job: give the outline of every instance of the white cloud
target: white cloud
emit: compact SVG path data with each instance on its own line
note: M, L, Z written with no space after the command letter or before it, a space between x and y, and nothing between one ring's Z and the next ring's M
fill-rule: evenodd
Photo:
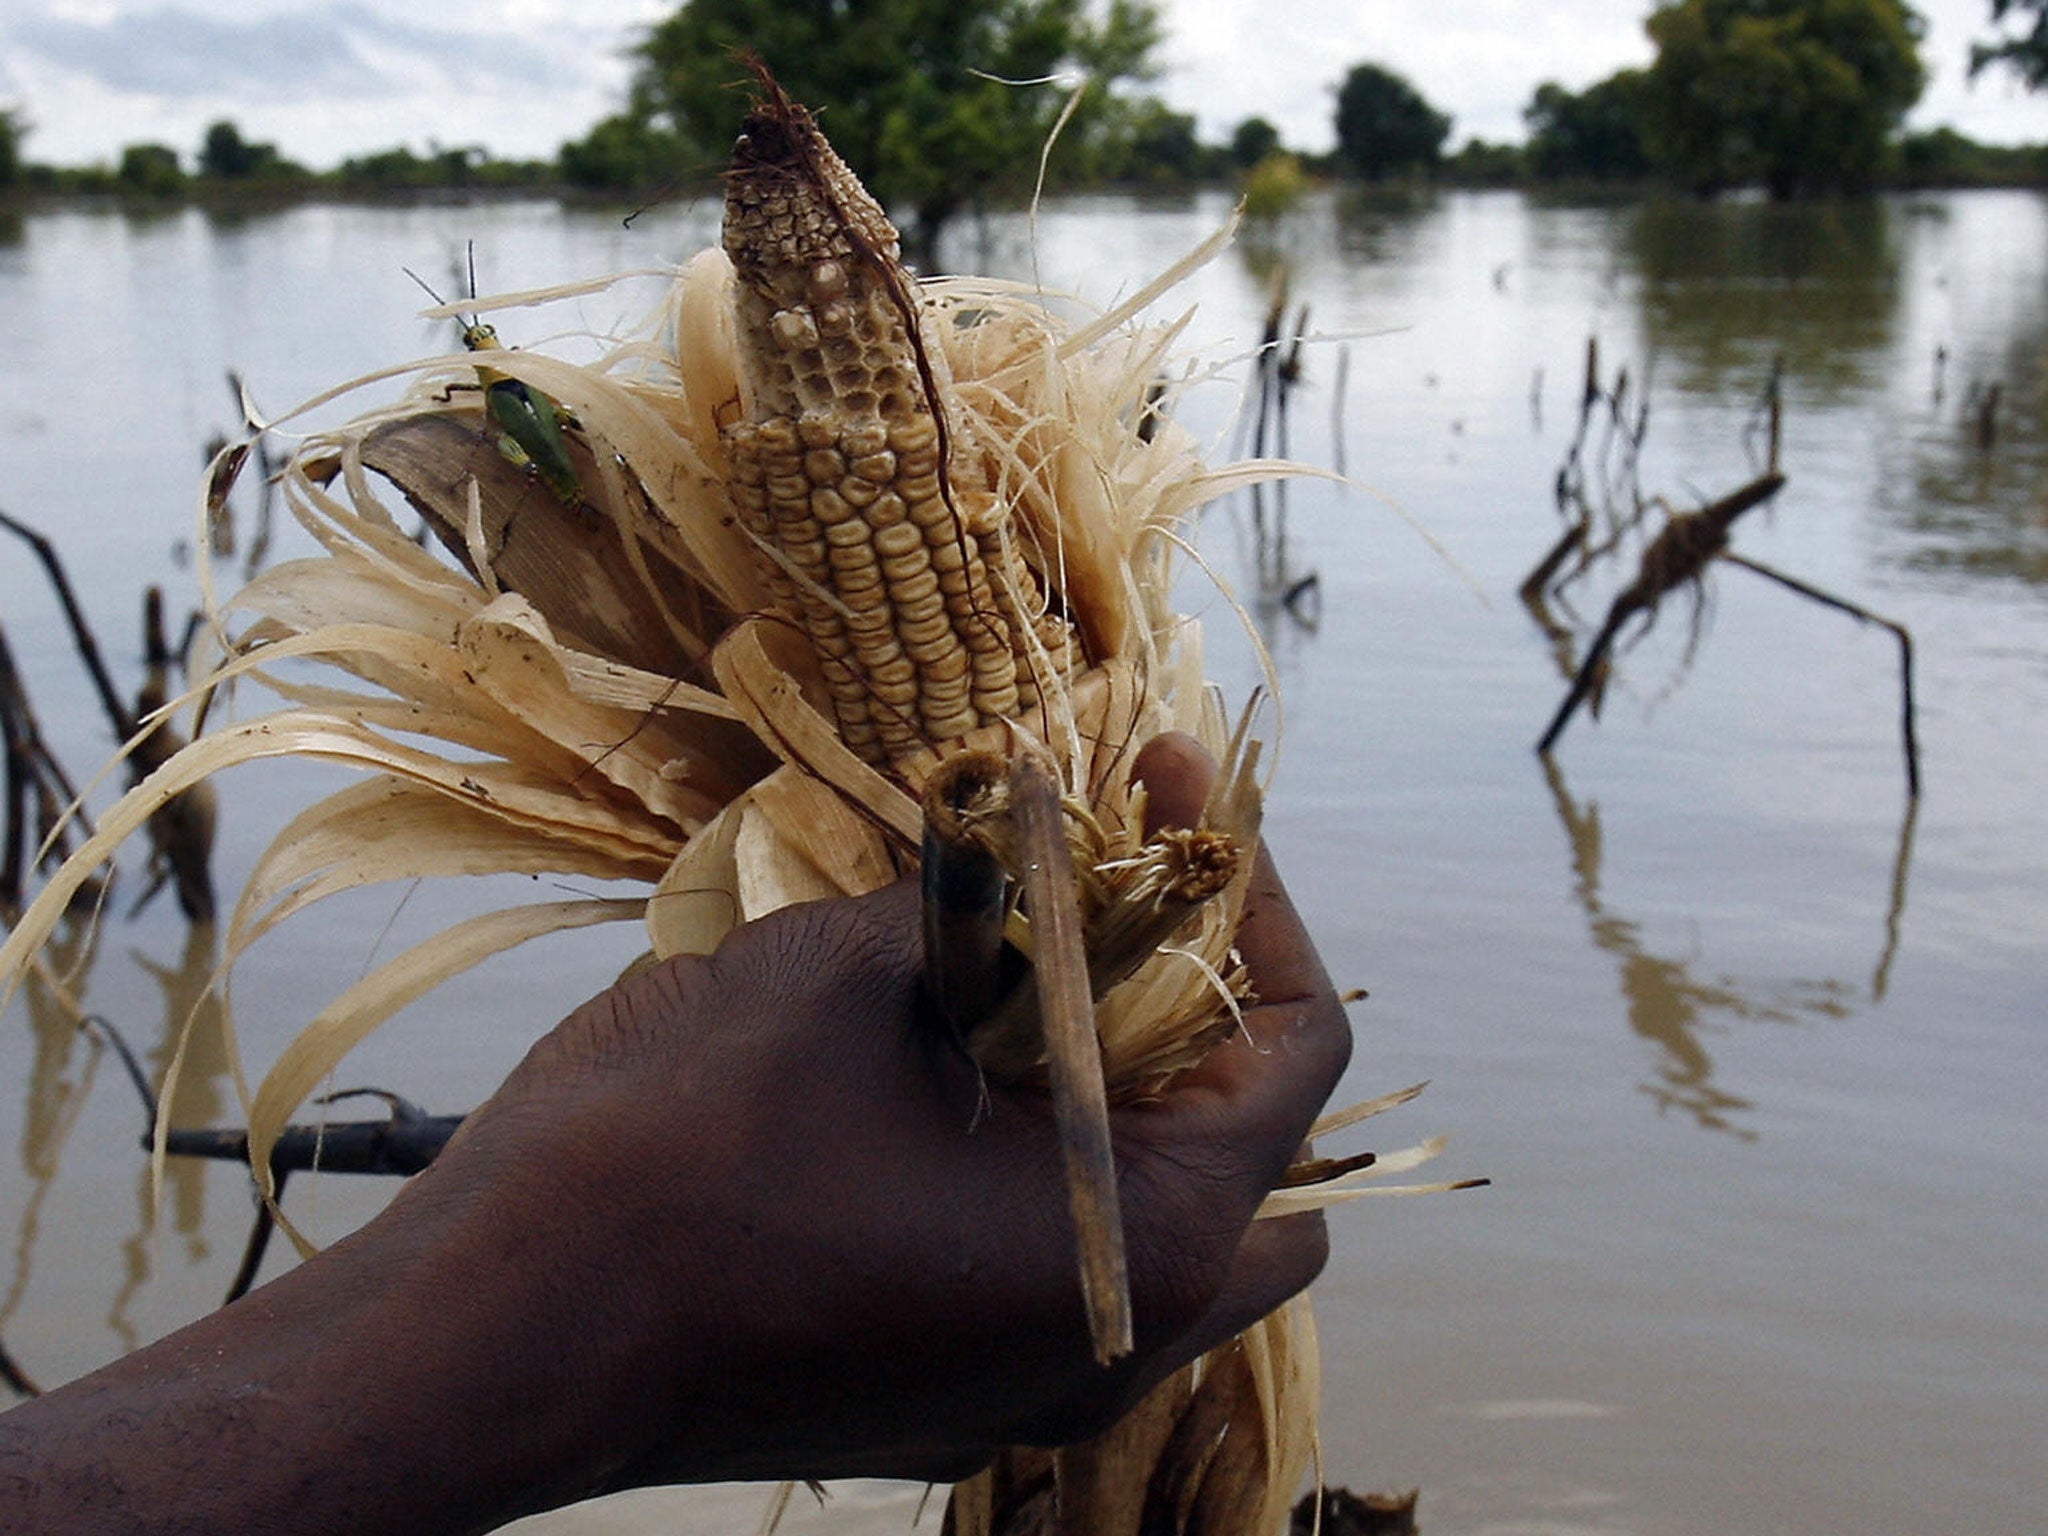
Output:
M10 27L10 43L58 70L93 81L113 93L178 97L213 95L228 91L269 95L346 93L387 94L391 86L363 61L346 28L330 13L279 14L240 23L168 9L115 16L101 23L55 17L27 17Z
M190 149L211 120L232 116L250 138L276 142L287 155L317 166L399 143L485 144L501 156L547 155L620 105L630 70L624 52L644 28L674 9L668 0L291 0L10 0L0 21L0 99L22 103L35 126L29 153L61 164L113 159L124 144L153 139ZM1265 116L1299 149L1329 147L1334 88L1352 64L1369 60L1399 70L1454 121L1453 137L1520 138L1522 107L1544 79L1578 88L1650 55L1641 26L1648 0L1162 0L1169 35L1158 89L1177 109L1197 114L1206 137L1221 141L1245 116ZM1947 122L1989 141L2048 141L2048 94L2029 96L1999 77L1965 80L1969 42L1989 34L1990 0L1918 0L1931 25L1924 52L1933 78L1915 123Z
M1220 141L1245 116L1266 116L1297 149L1324 150L1332 143L1333 88L1353 64L1371 61L1403 73L1437 108L1454 116L1453 143L1475 136L1497 140L1522 138L1521 110L1541 81L1554 80L1575 90L1653 55L1641 23L1652 5L1613 0L1164 0L1172 32L1166 52L1171 68L1160 88L1179 110L1196 113L1207 137ZM1997 77L1965 78L1970 43L1990 34L1991 0L1915 0L1929 24L1922 52L1931 72L1929 89L1914 117L1915 124L1949 123L1994 143L2048 141L2048 92L2030 96Z
M1322 151L1333 143L1334 90L1353 64L1370 61L1402 73L1436 106L1455 118L1454 137L1520 138L1520 109L1543 78L1581 86L1650 54L1638 21L1619 19L1611 0L1378 0L1368 5L1349 0L1167 0L1174 32L1167 50L1174 67L1164 90L1180 109L1196 111L1209 138L1221 140L1244 116L1266 116L1292 147Z
M229 0L202 13L176 5L29 4L0 24L9 67L3 88L25 103L33 128L31 155L65 164L113 159L122 145L147 139L191 148L211 121L230 116L251 139L275 142L287 156L318 165L399 143L483 143L501 155L548 155L620 104L628 71L623 53L639 25L662 8L639 0L573 6L533 0L497 7L449 3L433 10L431 24L397 0L326 0L319 4Z

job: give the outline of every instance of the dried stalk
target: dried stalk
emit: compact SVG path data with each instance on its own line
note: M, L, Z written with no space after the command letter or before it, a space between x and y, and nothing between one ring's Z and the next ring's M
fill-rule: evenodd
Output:
M173 756L186 742L166 719L143 726L166 703L169 651L163 636L160 593L153 587L145 595L145 643L150 671L133 710L123 704L54 544L39 531L0 511L0 526L28 543L45 570L71 630L76 647L116 739L126 743L126 771L131 784L139 783ZM7 721L8 775L5 872L0 874L0 904L11 912L18 905L23 867L21 828L32 783L42 801L56 803L43 819L53 831L63 825L77 796L41 743L11 658L0 657L6 678L0 686L0 711ZM200 784L159 804L147 820L153 844L152 881L135 904L138 908L167 878L175 881L181 908L190 922L209 922L214 914L209 865L216 814L212 787Z
M1848 615L1862 623L1874 624L1890 631L1899 643L1901 696L1900 715L1901 736L1909 796L1917 799L1920 792L1920 775L1917 743L1913 645L1910 633L1903 625L1874 613L1854 603L1752 559L1724 550L1721 557L1730 563L1776 582L1797 594Z
M3 1341L0 1341L0 1380L20 1397L33 1397L41 1394L42 1389L15 1360Z
M1763 440L1764 472L1748 485L1697 512L1673 515L1645 551L1636 579L1614 601L1539 744L1538 753L1547 755L1580 705L1597 696L1605 678L1611 652L1624 625L1641 613L1653 616L1664 597L1681 586L1699 583L1712 560L1721 559L1757 573L1808 599L1891 631L1900 645L1901 735L1909 797L1917 798L1920 787L1911 636L1903 626L1790 575L1740 555L1727 548L1735 519L1774 496L1786 481L1779 468L1783 432L1782 363L1777 362L1760 394L1744 438ZM1583 551L1591 520L1588 514L1573 525L1523 582L1520 596L1556 648L1561 665L1569 672L1570 630L1553 619L1546 600L1556 572L1573 551ZM1597 381L1597 350L1589 343L1587 388L1581 415L1580 439L1595 403L1604 398ZM1579 443L1576 439L1558 479L1562 506L1568 483L1574 483Z
M31 865L45 869L58 867L74 849L79 829L90 835L92 824L76 787L42 737L37 717L5 636L0 629L0 741L5 751L5 826L0 831L0 915L11 923L20 913ZM98 895L97 881L80 885L82 899Z
M137 721L122 702L99 650L95 635L76 598L61 558L52 542L38 530L0 510L0 526L28 543L46 573L72 632L76 646L116 739L124 742L134 735Z
M1009 814L1008 763L993 751L961 752L945 760L927 785L924 802L925 832L921 856L922 904L927 986L942 1016L987 1070L992 1059L1034 1058L1034 1043L990 1043L981 1030L1016 979L1004 966L1004 932L1012 878L980 828Z
M1129 1287L1100 1045L1097 1039L1077 886L1060 803L1060 787L1051 764L1028 747L1016 756L1009 775L1009 800L1023 866L1023 897L1032 922L1033 972L1038 984L1054 1109L1066 1168L1071 1212L1080 1249L1082 1284L1096 1359L1105 1365L1133 1347Z
M1768 500L1783 486L1786 477L1773 471L1698 511L1673 516L1644 553L1637 578L1614 599L1567 692L1538 745L1539 754L1547 755L1601 676L1609 654L1624 625L1640 614L1653 614L1663 598L1681 586L1698 581L1713 558L1725 551L1730 528L1737 518Z
M274 1208L291 1173L299 1171L409 1177L433 1163L462 1123L464 1115L430 1116L396 1094L366 1087L327 1094L318 1101L323 1106L358 1097L379 1097L390 1111L384 1120L331 1122L287 1127L270 1148L267 1161L272 1181L270 1199L260 1202L241 1262L223 1300L226 1305L250 1290L275 1226ZM251 1164L249 1132L234 1128L164 1128L161 1138L166 1155ZM111 1047L143 1103L146 1119L141 1145L149 1149L158 1143L161 1102L124 1034L102 1015L86 1015L81 1024Z

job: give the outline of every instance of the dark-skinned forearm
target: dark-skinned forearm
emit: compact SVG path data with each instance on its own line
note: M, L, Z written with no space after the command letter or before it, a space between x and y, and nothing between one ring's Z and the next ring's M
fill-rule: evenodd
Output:
M540 1349L520 1347L549 1330L547 1282L521 1264L520 1246L540 1236L482 1210L451 1213L432 1198L405 1198L363 1231L234 1305L0 1418L0 1528L12 1533L142 1536L211 1532L427 1536L490 1529L520 1514L573 1499L609 1469L591 1464L587 1421ZM480 1276L490 1276L491 1308L473 1305Z

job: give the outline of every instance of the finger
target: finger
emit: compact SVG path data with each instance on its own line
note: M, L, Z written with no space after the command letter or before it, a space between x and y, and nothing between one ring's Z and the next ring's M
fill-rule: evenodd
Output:
M1334 990L1332 982L1279 874L1266 845L1261 842L1237 935L1237 947L1251 974L1256 991L1263 1001L1276 1003L1308 998Z
M1258 1005L1246 1010L1243 1031L1182 1079L1188 1087L1207 1086L1233 1096L1261 1086L1261 1103L1243 1107L1256 1118L1281 1127L1319 1108L1349 1061L1350 1031L1328 975L1263 843L1258 851L1235 944L1247 966ZM1217 771L1214 760L1193 736L1167 732L1148 743L1138 756L1135 773L1147 789L1146 827L1197 825Z
M1331 989L1331 982L1262 842L1257 857L1236 944L1252 974L1257 993L1263 1000L1282 1003ZM1146 829L1148 834L1164 826L1197 827L1218 770L1215 761L1193 736L1171 731L1153 739L1140 752L1133 773L1147 788Z
M1168 732L1154 738L1138 753L1133 776L1145 785L1147 796L1145 830L1148 835L1164 827L1194 828L1200 824L1203 808L1218 770L1215 761L1194 737L1178 732Z

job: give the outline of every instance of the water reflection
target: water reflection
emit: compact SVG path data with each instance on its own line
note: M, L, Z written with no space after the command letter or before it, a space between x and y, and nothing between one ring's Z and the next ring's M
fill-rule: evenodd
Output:
M1268 269L1269 305L1256 358L1254 398L1249 407L1248 438L1233 446L1232 458L1290 460L1294 457L1290 421L1293 402L1306 377L1304 353L1311 318L1308 304L1290 309L1291 271L1283 259ZM1254 606L1260 630L1270 650L1281 616L1312 633L1320 620L1320 578L1316 570L1298 570L1289 549L1288 524L1289 479L1251 484L1246 494L1252 537L1250 560L1239 565L1254 571Z
M1908 879L1920 805L1919 797L1909 797L1903 811L1894 860L1884 923L1884 938L1870 984L1870 999L1874 1003L1883 1001L1888 987L1891 968L1898 949L1905 911Z
M63 1155L97 1079L106 1048L95 1017L86 1010L82 989L96 966L102 924L81 919L53 940L44 966L25 983L21 994L34 1052L21 1111L20 1165L29 1189L14 1238L11 1271L0 1304L0 1333L19 1309L33 1280L44 1208L58 1181ZM212 1123L222 1118L229 1064L219 998L208 990L219 963L215 929L189 924L181 953L171 965L131 949L123 960L156 982L162 994L162 1013L144 1075L156 1093L177 1063L177 1086L165 1103L175 1123ZM125 1350L141 1342L130 1310L154 1274L154 1240L160 1199L143 1146L150 1105L132 1094L125 1123L134 1126L135 1226L121 1244L122 1277L105 1322ZM163 1172L173 1230L183 1238L186 1256L193 1263L207 1258L205 1164L193 1159L172 1159ZM0 1361L0 1380L9 1378L8 1362Z
M2048 584L2048 390L2048 273L2038 252L2030 253L2033 281L2013 284L2014 291L1971 309L1978 333L1956 339L1946 372L1952 389L1932 394L1923 409L1906 408L1886 440L1889 465L1878 483L1877 502L1893 527L1911 541L1899 559L1910 569Z
M1641 278L1640 301L1647 344L1679 369L1676 383L1688 394L1747 393L1763 362L1781 355L1800 405L1838 405L1878 381L1891 342L1901 294L1899 242L1891 203L1872 201L1791 205L1652 201L1639 207L1624 225L1624 247Z
M296 199L281 196L274 198L259 197L245 202L200 205L198 210L208 229L214 236L237 237L262 230L266 225L275 224L298 212L303 205Z
M1600 893L1604 843L1598 804L1575 800L1555 759L1539 759L1571 852L1574 896L1585 913L1593 945L1616 960L1630 1028L1660 1053L1655 1077L1641 1087L1661 1111L1683 1111L1702 1128L1752 1142L1758 1133L1738 1120L1756 1103L1714 1082L1714 1061L1703 1040L1718 1019L1791 1023L1802 1017L1848 1018L1856 1006L1856 989L1834 977L1764 984L1724 976L1710 983L1694 978L1689 960L1655 953L1643 940L1641 924L1613 911ZM1871 1002L1883 1000L1902 925L1918 801L1909 799L1903 812L1880 949L1868 991Z
M32 1061L25 1085L19 1158L28 1191L15 1237L7 1288L0 1296L0 1334L4 1332L29 1290L44 1207L55 1185L63 1155L95 1080L103 1049L97 1038L79 1027L80 1008L71 986L92 971L97 945L97 925L77 921L60 930L45 952L45 963L25 981L20 993L32 1041ZM11 1366L10 1381L19 1391L33 1386L19 1366Z
M1249 488L1232 499L1230 510L1235 546L1235 569L1256 574L1247 591L1240 592L1260 642L1280 675L1290 672L1289 657L1319 631L1322 617L1321 577L1315 568L1303 565L1290 542L1288 519L1288 483L1283 480Z
M161 1088L176 1062L176 1083L159 1108L171 1125L211 1125L228 1118L226 1086L229 1063L221 998L210 986L219 962L215 928L208 923L189 926L186 941L176 964L167 966L137 952L131 958L159 986L163 1001L159 1038L148 1058L151 1079ZM189 1256L196 1261L208 1255L204 1232L205 1166L199 1159L168 1159L163 1179L169 1196L173 1230L185 1239Z
M172 1125L217 1123L225 1117L225 1081L229 1068L221 1000L210 987L218 965L216 930L211 923L190 924L178 962L168 966L134 951L129 959L158 985L164 1002L156 1042L147 1056L148 1080L159 1096L160 1111ZM131 1305L154 1274L154 1238L160 1205L155 1177L146 1159L139 1159L136 1177L136 1226L122 1245L124 1277L108 1313L108 1325L130 1350L141 1341L129 1316ZM197 1263L210 1254L205 1234L206 1164L197 1158L167 1158L161 1183L169 1198L172 1229L183 1238L188 1260ZM176 1076L168 1096L162 1090ZM148 1106L137 1106L146 1121Z
M1631 1030L1657 1047L1661 1056L1655 1080L1642 1086L1661 1111L1675 1108L1691 1115L1701 1128L1753 1141L1757 1133L1732 1118L1754 1108L1754 1102L1717 1087L1713 1081L1713 1059L1700 1041L1702 1010L1724 1011L1745 1019L1758 1015L1734 989L1693 982L1682 961L1649 954L1642 944L1638 924L1608 912L1599 891L1603 844L1598 804L1581 807L1571 796L1556 761L1547 757L1540 760L1571 850L1574 894L1586 914L1594 945L1617 959Z
M1348 263L1376 265L1403 265L1412 255L1423 224L1438 211L1438 197L1431 189L1416 187L1353 187L1342 191L1336 205L1340 251Z

